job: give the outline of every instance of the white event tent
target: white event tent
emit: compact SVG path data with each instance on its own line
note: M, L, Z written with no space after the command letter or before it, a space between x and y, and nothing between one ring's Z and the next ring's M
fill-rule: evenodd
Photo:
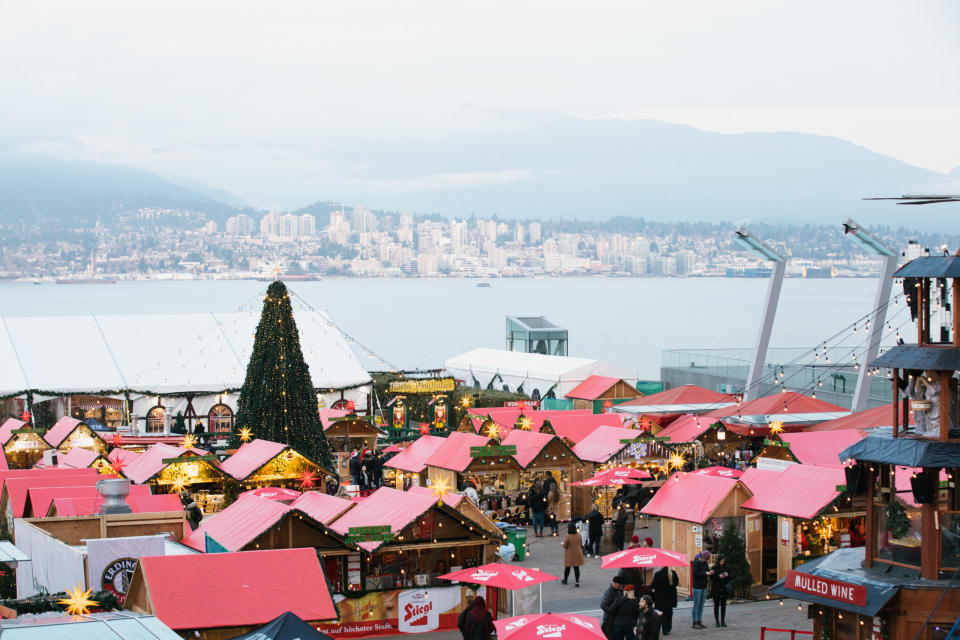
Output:
M636 383L636 376L622 367L594 359L548 355L482 348L478 348L445 360L444 367L448 374L468 385L478 385L485 388L492 384L493 388L501 389L505 386L511 391L517 391L522 386L522 392L535 398L544 398L551 389L556 397L561 397L592 375L620 378L632 384Z
M28 317L0 316L0 397L24 396L31 391L35 401L76 394L128 397L138 405L140 400L152 405L158 396L209 396L211 405L219 394L228 394L242 386L261 312L252 307L249 311L166 315L101 315ZM326 313L305 309L294 312L302 349L315 388L333 401L349 390L347 398L359 402L370 390L370 376ZM142 408L136 407L134 412L143 415Z

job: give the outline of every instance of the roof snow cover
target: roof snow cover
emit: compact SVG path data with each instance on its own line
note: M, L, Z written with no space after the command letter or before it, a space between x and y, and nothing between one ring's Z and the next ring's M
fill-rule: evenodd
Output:
M630 384L636 384L636 375L618 366L592 359L536 354L484 348L478 348L445 360L444 367L449 374L470 384L474 378L485 388L496 376L498 387L505 385L514 391L522 385L524 392L530 394L537 390L542 398L552 387L556 396L563 396L594 374L621 379Z
M0 369L0 395L21 395L31 391L79 394L128 391L144 393L215 393L242 387L260 315L258 306L254 305L247 311L228 313L16 317L0 315L0 361L10 364ZM371 378L326 313L304 310L294 312L302 349L315 388L344 388L369 383ZM51 366L51 363L83 363L83 366Z

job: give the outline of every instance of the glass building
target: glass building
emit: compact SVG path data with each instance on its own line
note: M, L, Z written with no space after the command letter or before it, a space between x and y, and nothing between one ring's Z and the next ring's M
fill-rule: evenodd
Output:
M568 356L568 331L554 324L542 316L534 317L520 317L506 316L506 349L510 351L561 356Z

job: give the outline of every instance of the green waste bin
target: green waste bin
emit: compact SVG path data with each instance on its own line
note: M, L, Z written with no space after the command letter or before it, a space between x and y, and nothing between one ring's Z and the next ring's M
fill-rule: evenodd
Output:
M522 561L525 559L525 546L527 534L526 528L512 527L505 531L507 535L507 541L515 546L515 560Z

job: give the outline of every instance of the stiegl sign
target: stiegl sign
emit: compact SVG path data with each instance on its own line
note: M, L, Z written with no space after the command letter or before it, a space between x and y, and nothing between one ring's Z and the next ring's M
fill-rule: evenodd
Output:
M791 569L787 574L785 581L785 586L796 591L843 603L862 607L866 605L867 590L865 586L834 580L796 571Z

